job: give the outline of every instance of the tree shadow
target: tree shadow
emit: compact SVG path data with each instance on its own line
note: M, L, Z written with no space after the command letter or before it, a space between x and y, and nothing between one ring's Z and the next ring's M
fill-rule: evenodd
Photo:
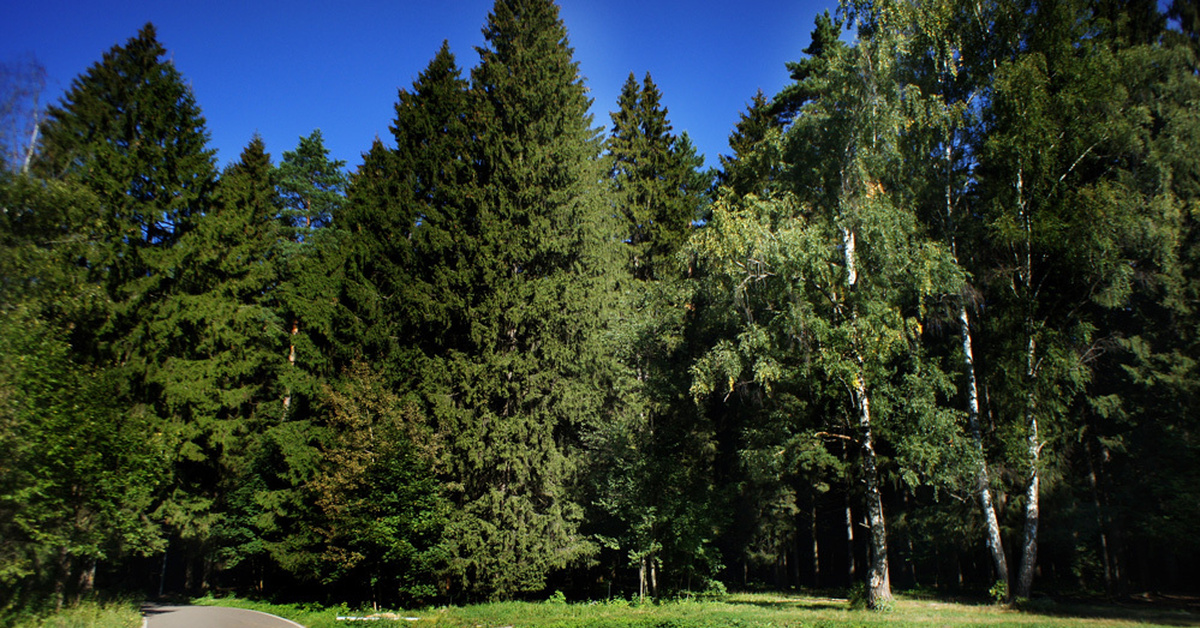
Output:
M1116 600L1069 598L1038 598L1013 604L1015 609L1023 613L1065 618L1107 619L1135 623L1142 623L1173 626L1200 626L1200 597L1183 595L1170 595L1154 593L1145 593Z

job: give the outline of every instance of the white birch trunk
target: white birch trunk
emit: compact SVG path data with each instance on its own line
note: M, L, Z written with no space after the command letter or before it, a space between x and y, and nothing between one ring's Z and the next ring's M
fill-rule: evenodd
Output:
M1027 375L1029 386L1026 403L1028 478L1026 493L1025 515L1021 565L1017 585L1016 596L1024 598L1030 597L1036 564L1038 543L1040 480L1039 462L1041 445L1039 441L1035 394L1032 386L1036 375L1035 369L1036 343L1031 334L1028 343L1028 358Z
M967 377L968 409L968 420L979 465L976 474L976 487L987 529L987 543L992 556L997 581L1009 586L1009 577L1007 560L1003 547L1000 528L990 490L990 478L982 441L982 433L979 421L979 398L968 312L965 306L960 303L959 314L964 365Z
M859 413L859 424L862 440L862 461L866 485L866 509L870 534L869 539L868 592L867 603L869 608L877 608L892 599L890 584L886 527L877 470L876 456L873 446L869 399L865 385L860 379L857 386L856 396Z
M1036 564L1038 542L1040 482L1039 460L1041 445L1039 441L1036 397L1037 365L1037 349L1033 305L1035 299L1032 263L1031 218L1024 199L1023 170L1018 167L1016 182L1017 205L1023 224L1025 236L1023 255L1021 262L1021 280L1029 308L1026 317L1027 350L1025 379L1026 389L1025 420L1026 426L1028 477L1027 482L1021 567L1018 576L1016 591L1017 597L1028 598L1031 593Z
M862 441L862 463L866 487L866 508L869 532L868 583L867 603L869 608L878 608L892 600L887 550L887 536L874 447L871 421L869 393L866 382L866 374L862 368L863 360L860 353L855 358L860 368L854 382L854 400L858 414L859 428ZM852 229L842 227L844 260L846 267L848 289L853 290L857 280L855 234Z
M856 577L856 568L853 515L850 500L850 486L847 482L847 490L845 502L845 524L847 547L848 582L853 583Z
M295 338L298 333L298 319L293 319L290 334L291 338L289 346L288 362L290 368L295 368L296 352ZM290 389L286 393L283 403L285 418L291 404L291 393Z

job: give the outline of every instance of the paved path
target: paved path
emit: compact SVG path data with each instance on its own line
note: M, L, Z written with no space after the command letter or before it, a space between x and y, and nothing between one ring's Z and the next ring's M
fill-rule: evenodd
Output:
M147 605L141 609L148 628L305 628L299 624L270 614L250 610L207 606L169 606Z

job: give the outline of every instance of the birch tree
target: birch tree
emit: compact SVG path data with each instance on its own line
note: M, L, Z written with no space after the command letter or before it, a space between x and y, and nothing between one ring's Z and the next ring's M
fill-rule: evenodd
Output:
M791 127L773 140L789 158L784 170L791 175L777 192L740 196L725 189L714 207L712 224L697 237L696 251L733 293L746 321L737 341L717 347L697 365L694 394L716 394L722 381L747 377L769 389L786 378L810 376L824 382L815 394L840 399L849 435L858 446L857 476L863 484L869 532L868 606L881 609L891 604L886 518L884 514L877 448L881 424L899 434L908 419L928 426L948 419L935 402L941 377L921 358L920 341L925 301L933 295L958 289L959 273L946 248L925 238L904 190L898 185L899 138L907 122L902 106L904 88L896 68L904 38L897 28L901 7L887 3L850 7L859 26L860 41L849 47L830 45L800 77L804 94ZM904 408L894 403L901 395L911 400Z

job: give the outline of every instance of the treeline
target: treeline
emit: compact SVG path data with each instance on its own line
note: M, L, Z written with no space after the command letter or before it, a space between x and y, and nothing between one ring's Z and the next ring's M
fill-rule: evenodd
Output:
M496 0L476 65L465 72L445 45L398 99L389 142L376 141L348 177L315 132L274 162L259 137L219 173L200 109L150 25L91 67L41 119L30 158L11 157L0 181L0 582L7 609L89 595L96 587L162 593L216 590L393 604L545 596L663 595L749 586L845 587L863 581L869 604L886 608L893 584L1027 597L1042 589L1120 592L1196 587L1200 485L1197 397L1200 318L1200 89L1196 6L1177 0L1165 16L1153 0L853 2L817 18L806 57L787 66L795 82L773 98L757 94L735 128L719 171L708 171L685 134L676 134L654 80L629 76L607 129L598 128L557 7L551 0Z

